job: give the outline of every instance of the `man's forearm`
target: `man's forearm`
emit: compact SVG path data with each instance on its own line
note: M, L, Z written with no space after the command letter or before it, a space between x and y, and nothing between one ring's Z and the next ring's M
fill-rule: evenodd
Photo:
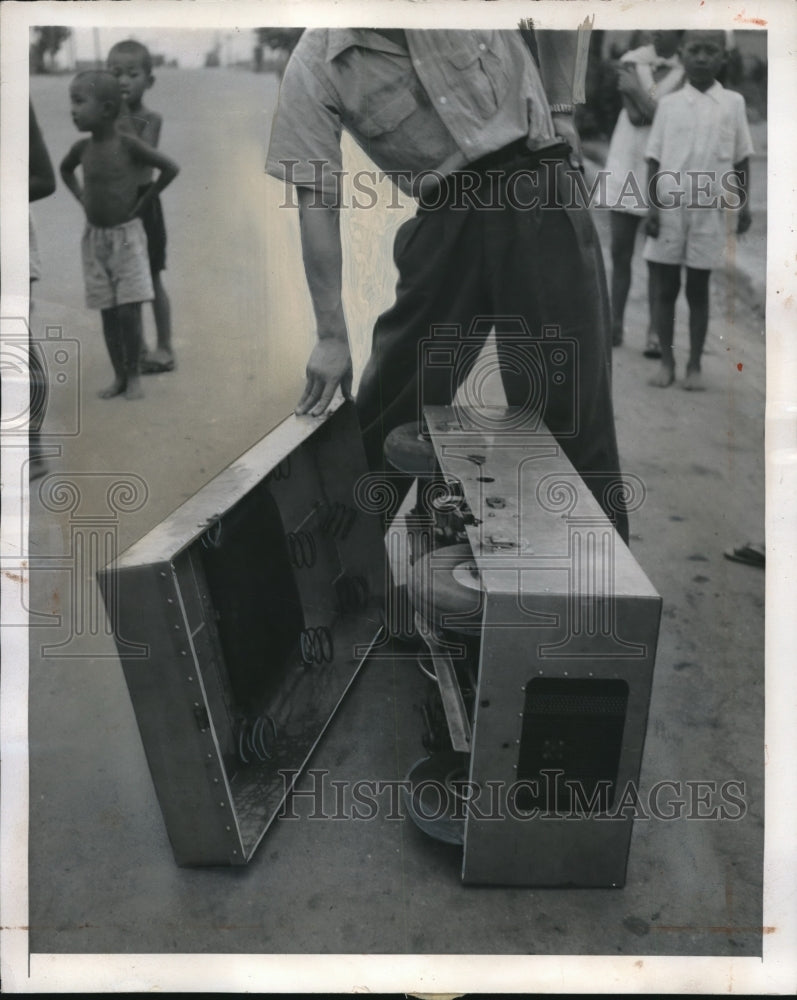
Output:
M303 258L307 282L316 318L319 339L334 338L347 340L347 332L342 303L342 255L339 219L339 208L318 205L317 191L299 186L297 190Z

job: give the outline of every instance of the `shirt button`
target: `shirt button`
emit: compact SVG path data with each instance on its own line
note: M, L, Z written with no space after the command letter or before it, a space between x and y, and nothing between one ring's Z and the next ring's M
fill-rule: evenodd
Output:
M486 49L486 44L484 43L479 43L478 47L481 51L485 51Z
M441 96L439 99L439 103L444 104L448 103L447 102L447 98L445 96Z

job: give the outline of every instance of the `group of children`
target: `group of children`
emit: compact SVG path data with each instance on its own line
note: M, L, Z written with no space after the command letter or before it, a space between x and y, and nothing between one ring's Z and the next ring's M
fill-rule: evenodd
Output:
M689 357L681 385L690 391L705 388L700 365L708 329L710 272L722 262L725 246L749 228L749 157L753 151L743 96L724 88L717 79L726 58L726 40L724 31L691 30L683 33L655 32L653 45L629 54L624 65L637 68L634 77L622 70L619 85L625 106L612 139L607 166L616 182L624 150L635 143L647 164L647 176L638 187L647 193L644 258L648 261L650 324L645 356L660 357L660 368L648 383L655 387L667 388L675 382L674 312L681 285L682 268L686 267L686 296L689 309ZM622 322L630 275L630 260L638 218L625 223L620 215L630 210L618 203L612 206L612 302L615 346L622 342ZM640 85L638 61L644 53L646 65L662 66L664 91L656 93L657 80L647 86ZM630 129L637 131L629 141L624 134Z
M71 118L78 130L89 134L74 145L62 161L60 171L64 183L81 204L87 217L81 245L87 306L101 311L104 338L114 373L113 383L99 393L102 399L123 395L129 400L143 397L140 374L171 371L176 367L171 342L171 306L160 277L165 265L166 232L158 194L179 174L177 163L157 151L162 117L142 104L144 94L154 83L150 53L140 42L129 40L115 44L109 52L106 69L80 72L70 85ZM158 345L153 352L144 352L141 309L144 302L152 301ZM81 181L75 174L81 167Z
M742 95L723 88L717 79L725 59L725 34L721 31L694 30L683 32L654 32L654 43L623 58L618 83L625 104L609 151L610 178L622 186L631 160L645 158L648 167L645 257L649 275L650 326L645 354L662 360L650 385L667 388L676 380L673 344L675 306L685 265L690 347L683 388L702 389L701 361L708 327L710 273L721 261L726 242L733 238L727 219L739 234L749 229L749 157L753 151ZM162 117L143 105L143 96L153 83L151 55L143 44L130 40L112 46L105 69L78 73L70 88L73 121L79 130L90 135L75 144L61 163L61 177L85 209L87 224L82 243L87 306L101 310L104 336L115 375L112 384L99 395L141 398L141 373L170 371L176 366L171 344L170 302L159 277L165 265L166 234L158 194L178 175L178 165L157 151ZM622 343L622 323L630 277L631 253L641 212L618 203L612 206L612 296L614 345ZM143 353L141 304L152 300L158 343L153 353ZM82 167L82 188L74 171Z

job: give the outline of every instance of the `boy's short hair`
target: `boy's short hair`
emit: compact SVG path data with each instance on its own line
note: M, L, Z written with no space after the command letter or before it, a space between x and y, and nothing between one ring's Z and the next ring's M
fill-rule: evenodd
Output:
M707 35L714 36L716 40L720 43L722 49L727 52L728 46L728 41L726 32L721 29L687 29L682 32L680 42L682 46L687 44L690 36L699 35Z
M80 72L73 78L72 83L84 82L93 89L94 95L100 102L110 105L115 119L119 115L122 104L121 90L117 78L107 70L101 69L97 70L85 70Z
M143 44L133 39L127 39L114 44L111 48L108 53L107 59L110 59L111 55L115 53L126 54L140 58L142 67L147 74L151 74L152 68L152 57L147 47Z

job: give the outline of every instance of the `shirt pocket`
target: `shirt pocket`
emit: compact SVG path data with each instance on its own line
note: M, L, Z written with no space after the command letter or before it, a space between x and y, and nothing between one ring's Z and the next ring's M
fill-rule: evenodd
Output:
M380 90L352 113L353 124L356 130L366 137L371 138L395 131L418 107L415 97L408 89Z
M502 54L502 46L496 32L482 31L478 32L458 32L444 33L449 36L441 47L443 60L442 68L450 86L468 99L483 117L490 117L498 110L507 93L509 77ZM460 36L452 40L451 35Z

